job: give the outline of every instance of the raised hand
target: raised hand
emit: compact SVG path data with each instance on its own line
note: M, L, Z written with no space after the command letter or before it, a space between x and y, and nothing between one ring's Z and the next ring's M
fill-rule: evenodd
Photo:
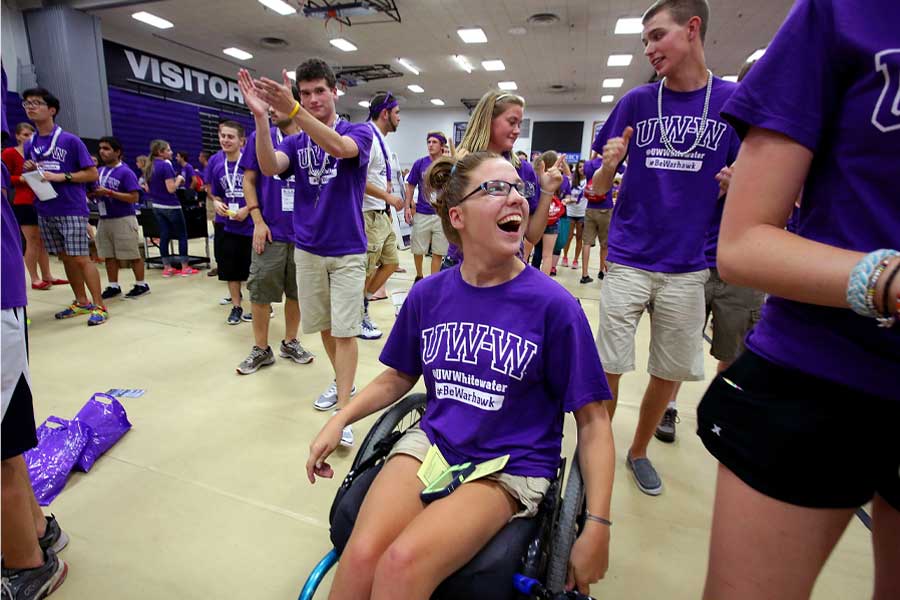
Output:
M296 102L292 93L290 80L287 75L287 70L282 70L282 83L264 77L253 82L260 97L270 106L277 111L286 114L292 113Z
M565 162L565 158L561 155L551 168L547 169L545 167L543 161L538 161L536 171L542 192L553 194L558 190L562 181L563 175L561 170L562 166Z
M603 148L602 157L604 166L608 165L609 168L615 168L624 159L628 152L629 143L634 131L631 126L627 126L624 131L621 137L609 138Z
M261 94L249 73L246 69L240 69L238 76L238 83L246 105L256 117L266 117L268 114L268 103L262 99Z

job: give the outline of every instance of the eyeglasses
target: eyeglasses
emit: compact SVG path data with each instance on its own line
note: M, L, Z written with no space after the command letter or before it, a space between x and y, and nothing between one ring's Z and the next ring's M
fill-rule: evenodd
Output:
M43 106L47 106L47 102L41 101L28 100L21 103L23 108L30 108L34 107L35 108Z
M477 193L482 191L491 196L506 198L514 188L520 196L524 196L526 192L526 183L520 180L514 183L501 180L490 180L482 183L474 190L461 199L460 203L471 197Z

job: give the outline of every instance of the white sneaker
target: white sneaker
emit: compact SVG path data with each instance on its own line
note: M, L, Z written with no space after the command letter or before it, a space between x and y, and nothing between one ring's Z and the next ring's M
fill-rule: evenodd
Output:
M364 318L361 325L361 333L357 337L367 340L375 340L380 338L383 334L368 318Z
M316 410L325 411L332 409L337 403L337 392L336 383L334 380L331 385L318 398L314 403L314 407ZM351 396L355 395L357 391L355 384L351 391Z
M354 436L352 426L347 425L342 431L341 439L340 444L345 447L352 447L354 444Z
M219 305L220 305L224 306L232 303L232 301L231 297L224 297L219 300Z

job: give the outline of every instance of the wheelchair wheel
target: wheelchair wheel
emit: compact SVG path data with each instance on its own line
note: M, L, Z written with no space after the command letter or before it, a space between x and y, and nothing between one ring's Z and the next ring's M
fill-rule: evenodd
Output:
M353 462L352 470L376 452L377 443L396 431L401 432L419 423L425 411L426 395L422 393L417 393L405 397L381 415L366 436Z
M546 586L549 591L554 594L564 591L567 575L568 563L571 551L580 526L585 504L585 492L577 452L572 459L557 523L552 536Z

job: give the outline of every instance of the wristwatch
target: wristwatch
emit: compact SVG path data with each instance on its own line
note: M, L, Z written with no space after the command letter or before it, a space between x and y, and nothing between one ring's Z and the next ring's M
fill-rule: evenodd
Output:
M64 175L65 177L65 181L68 182L72 182L73 178L72 174L68 172L67 171Z

